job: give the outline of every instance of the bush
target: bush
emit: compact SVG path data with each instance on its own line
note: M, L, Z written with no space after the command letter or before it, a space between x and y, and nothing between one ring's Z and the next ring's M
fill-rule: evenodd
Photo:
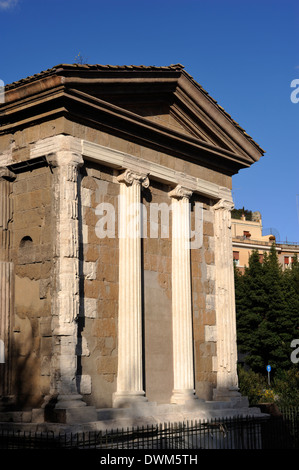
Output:
M299 371L295 367L291 369L280 373L279 376L274 379L273 386L276 396L276 403L280 406L292 406L299 407Z
M250 407L262 403L276 403L278 407L299 406L299 371L295 368L280 373L273 381L269 387L266 377L251 370L246 370L240 366L238 369L239 385L240 391L243 396L247 396L249 401Z
M246 370L239 366L238 371L239 383L240 393L248 398L250 406L253 406L259 403L262 399L264 391L267 385L265 379L262 375L251 370Z

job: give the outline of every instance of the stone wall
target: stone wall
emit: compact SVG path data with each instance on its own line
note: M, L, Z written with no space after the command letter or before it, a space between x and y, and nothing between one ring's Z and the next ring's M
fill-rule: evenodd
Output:
M41 403L43 395L48 393L50 380L50 362L52 351L51 322L51 272L53 254L52 249L52 235L53 231L51 199L51 173L49 168L45 166L40 168L33 168L27 171L19 172L13 184L12 200L13 204L13 220L11 224L13 236L12 241L11 257L14 267L15 278L14 283L15 287L12 348L13 360L13 389L17 405L24 407L37 406Z
M118 202L119 185L115 180L113 173L110 169L97 165L95 166L87 162L83 171L81 184L82 230L82 261L83 265L81 285L81 309L79 321L79 333L81 337L81 357L78 362L79 366L78 373L81 369L82 376L78 378L81 393L85 396L86 401L94 403L99 407L112 407L112 394L115 389L115 383L117 371L117 337L118 285L118 237L112 237L100 238L97 233L97 224L100 218L97 214L97 207L102 203L109 203L117 212Z
M173 387L173 370L171 300L171 211L164 214L164 221L161 212L153 213L151 209L155 206L160 207L169 207L171 202L168 196L169 186L151 181L149 188L143 190L143 203L145 207L147 219L147 231L143 239L143 263L144 273L143 277L144 311L144 354L145 388L146 395L149 400L159 403L169 403ZM162 227L166 231L163 234Z
M214 333L216 328L215 303L215 268L214 245L214 215L211 209L211 201L195 196L194 198L203 203L203 232L202 245L200 249L191 249L191 265L192 287L193 311L194 348L195 360L195 385L198 397L211 400L212 396L212 390L216 383L216 375L213 363L213 359L216 355L216 341Z

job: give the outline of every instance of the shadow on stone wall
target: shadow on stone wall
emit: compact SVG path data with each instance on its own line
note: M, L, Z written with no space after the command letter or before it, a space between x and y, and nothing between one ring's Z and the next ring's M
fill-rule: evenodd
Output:
M5 378L6 383L4 385L1 397L1 404L2 411L25 411L40 407L43 401L43 397L41 393L40 384L37 383L40 369L39 360L34 351L31 351L27 354L23 354L21 350L21 346L19 342L15 340L11 342L11 349L12 353L9 361L1 365L2 372L1 376Z

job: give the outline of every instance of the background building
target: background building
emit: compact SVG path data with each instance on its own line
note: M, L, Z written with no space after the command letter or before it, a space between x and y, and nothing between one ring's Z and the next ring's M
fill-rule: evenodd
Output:
M284 269L290 266L295 255L299 255L299 243L280 242L273 234L263 235L262 218L260 212L254 212L248 216L248 210L247 212L247 216L243 213L240 218L235 218L232 215L232 228L233 250L233 257L235 265L243 272L245 266L248 266L249 257L253 250L258 250L261 260L263 259L263 255L269 251L273 243L275 243L276 248L279 261Z

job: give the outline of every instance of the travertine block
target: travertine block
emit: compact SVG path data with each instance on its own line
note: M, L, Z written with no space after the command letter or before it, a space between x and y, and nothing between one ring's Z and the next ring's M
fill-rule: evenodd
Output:
M50 376L51 372L51 356L43 356L41 360L41 376Z
M95 298L86 298L85 296L84 301L84 310L82 313L82 315L88 318L96 318L97 314L97 299Z
M216 342L217 340L217 329L215 325L211 326L212 325L205 325L205 341L210 342Z
M95 262L85 262L87 261L83 262L83 273L85 278L89 280L95 280L96 278L97 263Z
M92 192L90 189L83 187L81 189L81 203L82 205L87 207L91 207L91 202Z
M91 394L92 388L92 384L90 375L79 375L81 376L77 376L77 381L79 388L78 392L82 394L82 395L86 395Z

